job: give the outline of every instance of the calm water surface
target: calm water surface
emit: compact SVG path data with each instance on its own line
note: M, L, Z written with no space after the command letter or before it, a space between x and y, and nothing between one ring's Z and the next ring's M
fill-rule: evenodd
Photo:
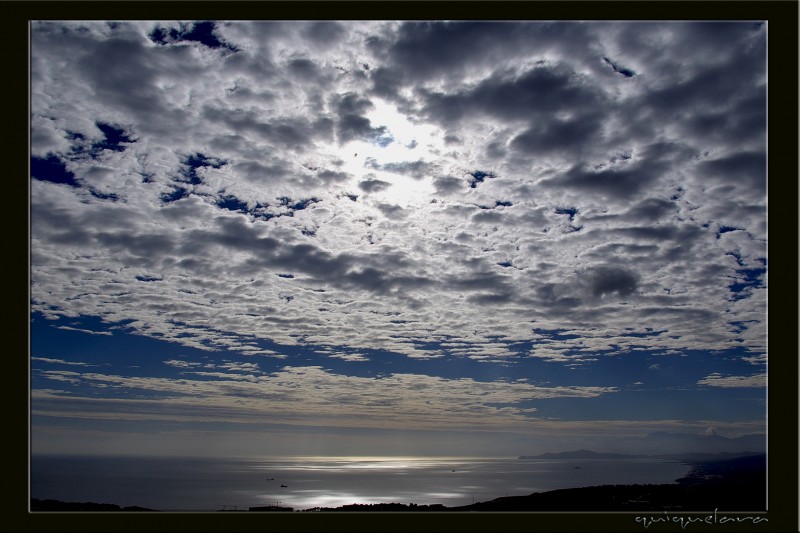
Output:
M67 501L89 501L130 506L136 505L164 511L208 511L278 504L295 508L332 507L354 503L392 502L457 506L504 496L514 496L555 489L606 484L671 483L688 472L688 465L651 459L600 460L522 460L514 458L334 458L312 457L273 458L258 460L231 460L171 458L115 458L34 456L31 460L31 497Z

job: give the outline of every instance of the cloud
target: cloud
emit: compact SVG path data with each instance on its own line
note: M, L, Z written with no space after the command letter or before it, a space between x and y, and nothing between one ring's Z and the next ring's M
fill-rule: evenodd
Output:
M391 186L391 183L382 180L374 179L368 179L360 182L358 186L361 190L367 193L379 192L385 190Z
M465 187L465 180L455 177L449 176L445 176L434 179L434 185L439 194L457 193L462 191Z
M519 75L511 74L489 77L474 87L450 94L421 90L425 104L424 110L430 118L448 125L472 118L476 113L487 118L511 121L524 121L528 118L546 123L561 111L568 110L583 113L588 109L602 104L599 93L590 86L583 84L566 65L548 65L535 66ZM576 133L591 135L591 124L589 133L582 132L576 127ZM574 121L575 127L579 121Z
M221 368L230 371L249 372L258 371L259 367L257 363L246 363L226 362L218 366Z
M199 367L204 365L198 362L194 362L179 360L169 360L164 362L164 364L170 366L180 368L186 368Z
M713 373L697 382L698 385L704 385L712 387L735 388L761 388L766 387L767 381L767 375L764 373L745 376L724 376L719 373Z
M112 27L101 22L33 21L31 28L31 306L48 318L89 316L211 353L219 349L291 360L258 344L384 350L399 358L461 358L516 365L505 351L512 343L539 341L532 327L571 333L566 339L552 333L524 355L572 366L642 346L653 352L737 349L745 362L762 365L766 357L765 29L749 24L658 23L658 31L642 32L639 23L288 22L128 22ZM441 342L461 342L463 349L445 357ZM664 333L639 338L647 329Z
M391 163L379 164L374 161L367 161L366 167L376 170L381 170L387 172L410 176L416 179L420 179L431 176L436 174L437 168L436 164L429 163L422 160L396 163L390 162Z
M89 330L67 326L57 326L57 328L62 330L75 331L95 335L101 335L110 336L114 334L107 331L97 331Z
M248 422L328 425L334 423L349 426L374 427L471 427L476 419L491 427L511 427L528 420L530 409L519 404L533 400L555 398L591 398L616 392L614 387L590 386L566 386L542 387L521 382L479 381L467 378L449 379L420 374L392 374L376 377L361 377L336 374L319 367L287 367L276 372L243 374L213 371L187 371L178 379L57 371L40 371L40 375L48 380L109 387L130 392L137 401L80 398L68 399L63 394L41 393L34 395L37 413L41 409L60 411L62 416L105 416L121 416L127 419ZM60 407L49 400L64 400ZM192 374L203 379L191 379Z
M617 267L607 267L603 266L592 269L587 275L589 279L591 294L596 297L601 297L615 294L619 297L623 297L635 292L637 285L637 280L635 274L623 268Z
M370 360L362 354L356 353L335 353L330 355L330 357L335 358L341 359L350 362L365 362Z
M57 364L77 366L96 366L89 363L82 362L68 361L62 359L54 358L40 357L32 356L30 361L40 361L51 364Z
M551 121L549 124L538 122L513 138L509 146L513 149L532 155L546 155L554 152L569 153L580 152L585 144L591 141L594 136L601 130L600 116L594 117L585 117Z

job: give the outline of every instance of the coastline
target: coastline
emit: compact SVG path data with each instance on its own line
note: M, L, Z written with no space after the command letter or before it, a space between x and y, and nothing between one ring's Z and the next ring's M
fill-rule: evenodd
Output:
M555 511L586 512L597 511L699 511L708 510L760 512L766 510L766 454L755 454L731 459L680 461L691 466L689 473L671 484L604 485L559 489L518 496L503 497L468 505L449 507L439 504L408 504L396 503L352 504L335 507L318 507L296 510L290 507L273 506L224 510L230 512L268 513L273 512L452 512L530 512ZM31 512L165 512L136 506L122 507L115 504L31 499Z

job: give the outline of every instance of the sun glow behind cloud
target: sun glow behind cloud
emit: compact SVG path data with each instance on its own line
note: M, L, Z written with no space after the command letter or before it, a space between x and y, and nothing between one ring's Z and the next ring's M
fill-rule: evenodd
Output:
M445 150L442 131L432 125L412 122L408 117L402 114L391 104L379 99L374 99L372 109L364 114L374 128L383 128L385 132L373 140L351 140L344 144L336 153L345 163L341 168L355 177L350 185L353 190L357 189L359 183L368 178L386 181L388 185L385 189L369 194L372 200L386 202L403 207L419 206L430 201L435 191L432 182L435 175L429 171L416 176L405 175L402 170L393 172L389 170L393 167L400 169L419 162L428 163L439 160Z

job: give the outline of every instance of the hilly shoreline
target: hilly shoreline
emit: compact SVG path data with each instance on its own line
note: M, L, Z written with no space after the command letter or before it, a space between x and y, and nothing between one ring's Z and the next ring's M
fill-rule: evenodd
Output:
M766 478L766 454L667 454L661 458L668 460L678 460L691 465L690 473L670 484L604 485L553 490L521 496L509 496L463 506L449 507L439 504L427 505L392 503L354 504L337 507L315 507L301 512L530 512L553 511L704 511L716 509L723 511L747 511L756 512L765 510ZM141 507L122 507L114 504L31 499L31 512L161 512ZM521 456L520 459L572 459L581 460L638 457L618 454L604 454L582 450L534 456ZM293 507L250 507L249 512L292 512Z

